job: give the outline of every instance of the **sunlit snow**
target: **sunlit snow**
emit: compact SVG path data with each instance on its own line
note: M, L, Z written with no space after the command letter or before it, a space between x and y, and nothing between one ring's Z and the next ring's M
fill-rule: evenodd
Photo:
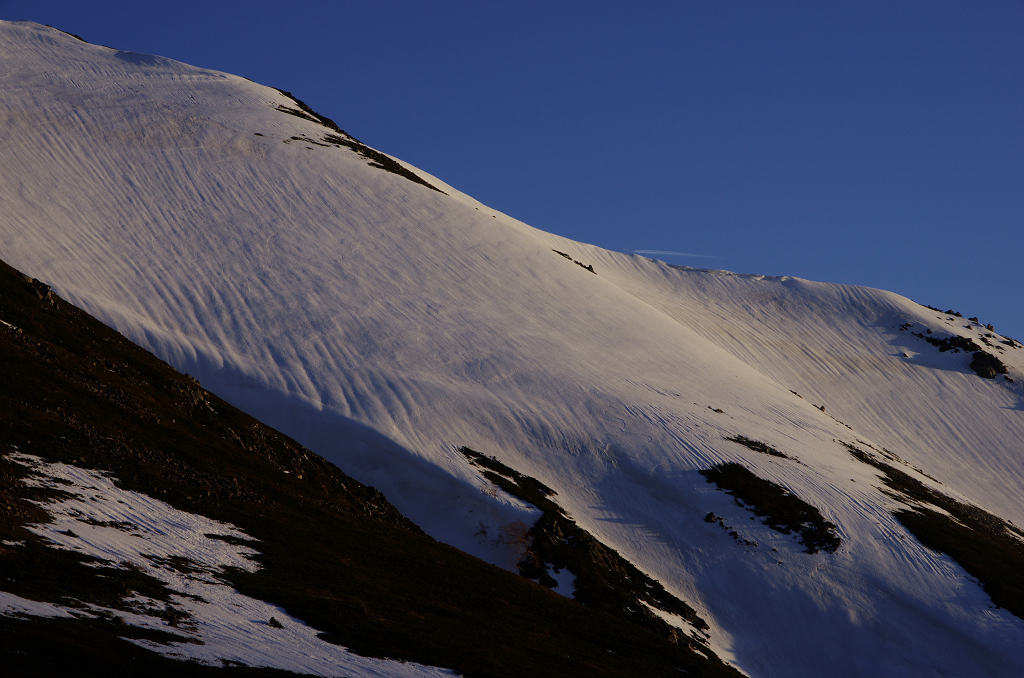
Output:
M995 332L990 341L1010 372L991 381L968 370L970 356L939 351L898 328L905 323L939 332L978 336L977 324L930 310L896 294L861 287L675 267L633 254L616 253L534 230L412 167L447 196L371 166L347 149L294 142L292 136L320 139L326 129L275 109L289 102L280 93L235 76L87 44L33 23L2 23L0 29L0 164L18 168L0 182L1 256L230 401L375 487L430 535L507 568L508 554L479 532L531 517L531 510L481 490L478 473L455 451L465 444L551 486L572 519L697 609L710 625L711 647L753 676L1024 675L1024 622L993 606L985 593L952 559L921 546L895 519L874 469L852 458L843 442L889 450L929 475L920 481L1021 525L1024 521L1024 353ZM809 555L792 539L756 522L697 473L720 461L735 461L792 491L836 524L844 545L835 553ZM736 434L765 442L792 457L776 460L725 439ZM754 547L742 544L702 519L710 511L727 518ZM637 161L613 144L606 147L608 163Z

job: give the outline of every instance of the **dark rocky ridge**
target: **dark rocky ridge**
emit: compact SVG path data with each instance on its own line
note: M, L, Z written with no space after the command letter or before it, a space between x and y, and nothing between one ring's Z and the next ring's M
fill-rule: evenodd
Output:
M909 474L884 461L880 456L844 442L843 444L854 458L879 470L887 494L901 503L903 507L893 511L893 515L926 547L950 556L971 575L975 577L997 606L1003 607L1019 618L1024 619L1024 584L1020 576L1024 569L1024 531L977 506L961 502L931 488Z
M322 125L336 134L326 134L323 139L324 143L301 137L291 137L292 140L301 140L321 146L332 145L348 148L370 161L370 166L390 172L443 194L448 195L426 181L400 163L388 156L367 146L344 131L332 120L315 112L307 105L289 92L278 89L277 91L295 102L297 108L279 105L276 110Z
M1000 374L1006 374L1008 370L999 358L985 350L972 339L956 335L952 335L945 337L935 337L929 329L926 333L916 332L909 332L914 336L924 340L939 349L940 353L950 351L957 353L961 351L973 354L969 368L975 372L978 376L987 379L993 379ZM901 331L905 331L914 325L908 323L900 326ZM983 336L982 340L991 345ZM1014 346L1011 339L1008 345Z
M833 553L840 547L841 541L834 524L824 519L820 511L779 485L759 477L740 464L730 462L718 464L700 472L707 480L734 497L757 516L763 518L762 523L783 534L797 534L807 553L813 554L822 551Z
M553 589L558 584L549 571L567 569L576 577L574 598L588 608L601 610L643 627L668 640L694 649L717 660L717 656L707 647L706 639L695 632L687 635L650 611L648 606L679 617L697 629L706 630L709 626L688 604L667 592L659 582L650 578L612 549L581 528L551 499L556 493L538 481L468 447L459 450L469 461L480 469L483 476L505 491L539 508L544 514L528 532L520 537L525 549L525 556L518 564L519 571L525 577Z

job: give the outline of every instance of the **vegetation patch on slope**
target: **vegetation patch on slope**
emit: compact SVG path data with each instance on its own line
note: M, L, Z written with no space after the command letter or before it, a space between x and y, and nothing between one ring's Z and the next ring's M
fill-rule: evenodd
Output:
M726 462L700 472L708 481L739 500L769 527L784 534L797 533L807 553L827 552L832 554L840 547L841 541L834 524L825 520L818 510L781 486L759 477L738 463Z
M646 575L574 522L551 498L555 492L532 477L524 475L493 458L463 446L460 451L471 463L480 468L483 476L507 492L541 509L543 515L525 535L526 556L518 563L520 574L552 589L558 585L549 571L567 569L576 576L574 599L589 608L603 611L639 625L660 636L718 659L706 646L706 640L694 631L689 635L670 625L650 611L647 606L678 616L697 629L704 631L708 626L689 605L668 593L660 583Z
M152 496L178 509L232 524L256 540L258 572L228 571L224 578L241 593L279 606L360 655L393 658L452 668L466 676L566 676L585 670L596 676L676 675L681 670L706 676L737 675L730 669L602 611L580 606L528 581L430 539L392 507L380 493L353 480L288 437L260 423L202 389L194 379L180 373L54 294L48 287L0 263L0 452L20 451L46 460L110 472L121 488ZM160 582L120 563L103 563L51 547L26 528L47 518L36 502L59 496L60 489L28 487L26 466L0 461L0 588L27 599L74 606L100 605L117 609L138 593L162 601L168 594ZM180 639L170 614L164 630L131 628L116 619L49 619L0 615L0 662L11 675L100 675L203 676L227 670L176 661L124 640L135 637L162 643ZM281 671L232 667L232 675L286 675ZM172 559L167 564L185 570L189 563Z
M978 507L961 502L924 485L921 481L885 462L876 455L848 443L843 443L855 458L878 469L890 496L906 507L893 511L893 515L925 546L935 551L947 554L980 583L996 605L1004 608L1024 620L1024 580L1020 577L1024 570L1024 531Z

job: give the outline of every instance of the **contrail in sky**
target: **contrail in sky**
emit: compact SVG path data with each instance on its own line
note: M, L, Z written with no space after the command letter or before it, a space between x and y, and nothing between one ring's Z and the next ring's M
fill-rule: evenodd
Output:
M629 250L629 251L640 254L663 255L680 256L704 258L721 258L715 256L671 251L653 250Z

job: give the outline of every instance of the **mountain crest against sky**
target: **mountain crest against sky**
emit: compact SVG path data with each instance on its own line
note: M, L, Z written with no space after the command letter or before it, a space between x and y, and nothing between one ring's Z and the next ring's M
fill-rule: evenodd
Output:
M378 489L427 534L492 563L518 571L521 554L494 535L518 521L531 526L543 511L509 487L496 487L460 449L475 449L504 468L549 490L557 509L705 619L710 649L750 675L1010 675L1024 670L1015 648L1024 643L1024 621L993 602L972 571L908 528L905 512L987 514L1007 553L1015 553L1011 524L1023 525L1024 349L984 324L875 289L675 267L546 234L486 207L442 181L332 129L292 97L238 77L155 57L91 45L30 22L0 24L0 163L10 171L0 185L0 257L203 384L209 390ZM986 379L971 367L980 352L1006 369Z

